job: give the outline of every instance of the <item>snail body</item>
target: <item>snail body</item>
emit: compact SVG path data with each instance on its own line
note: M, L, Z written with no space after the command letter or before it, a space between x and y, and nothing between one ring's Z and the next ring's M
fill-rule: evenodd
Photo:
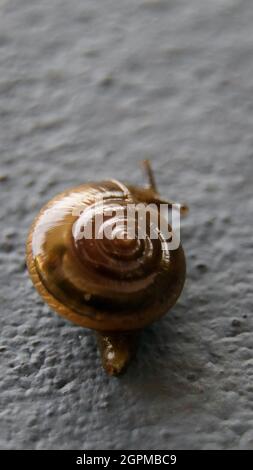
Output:
M182 290L185 279L185 258L181 243L176 250L171 251L167 241L159 231L156 240L148 236L140 240L136 233L130 240L126 235L126 226L125 221L127 204L154 204L157 208L162 201L154 188L154 183L147 188L137 187L112 180L96 183L89 183L66 191L58 195L42 208L35 220L28 235L27 248L27 266L35 288L52 309L69 320L81 326L96 330L103 364L109 374L117 375L125 368L135 351L139 332L144 327L161 317L174 305ZM103 217L98 225L96 233L92 232L88 240L83 234L84 227L93 227L92 223L101 208ZM111 238L101 237L105 228L110 229ZM115 229L115 216L118 212L121 219Z

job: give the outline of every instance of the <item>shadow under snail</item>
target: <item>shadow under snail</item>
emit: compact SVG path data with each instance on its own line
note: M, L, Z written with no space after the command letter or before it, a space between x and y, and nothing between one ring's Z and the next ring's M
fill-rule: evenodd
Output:
M161 203L173 204L160 198L155 183L149 161L145 160L143 164L150 184L146 187L138 187L113 180L85 184L59 194L41 209L30 230L27 242L27 264L30 275L36 289L53 310L74 323L95 330L103 366L108 374L117 375L123 372L136 351L139 333L145 327L165 314L175 304L184 286L186 269L184 252L180 243L176 250L170 250L168 242L157 228L158 237L154 239L148 235L148 225L146 238L141 239L136 235L130 239L126 238L124 216L121 224L123 235L108 238L82 237L83 220L90 222L94 217L94 204L103 199L103 217L99 230L105 225L113 230L115 222L113 215L115 210L126 208L127 204L153 204L159 209ZM180 207L181 214L187 211L186 205Z

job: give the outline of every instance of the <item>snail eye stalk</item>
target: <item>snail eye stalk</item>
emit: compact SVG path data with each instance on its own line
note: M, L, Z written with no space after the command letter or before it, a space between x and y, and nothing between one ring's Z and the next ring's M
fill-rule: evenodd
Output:
M149 182L149 186L155 194L158 194L157 188L153 171L151 165L150 160L147 159L142 161L142 165L146 175Z

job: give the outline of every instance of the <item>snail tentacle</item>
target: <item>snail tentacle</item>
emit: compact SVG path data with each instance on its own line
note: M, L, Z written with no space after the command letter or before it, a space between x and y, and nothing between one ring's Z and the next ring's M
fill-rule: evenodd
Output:
M142 163L143 167L148 179L150 189L155 193L153 194L158 194L157 186L156 183L154 175L150 162L150 160L146 159L147 160L143 160Z

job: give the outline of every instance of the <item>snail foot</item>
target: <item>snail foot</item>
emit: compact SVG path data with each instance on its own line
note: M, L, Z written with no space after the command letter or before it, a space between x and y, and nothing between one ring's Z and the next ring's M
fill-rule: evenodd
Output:
M104 368L108 375L113 376L117 376L123 373L126 369L129 363L135 354L136 353L139 334L139 331L127 332L106 332L96 332L97 341L101 357L102 364Z

